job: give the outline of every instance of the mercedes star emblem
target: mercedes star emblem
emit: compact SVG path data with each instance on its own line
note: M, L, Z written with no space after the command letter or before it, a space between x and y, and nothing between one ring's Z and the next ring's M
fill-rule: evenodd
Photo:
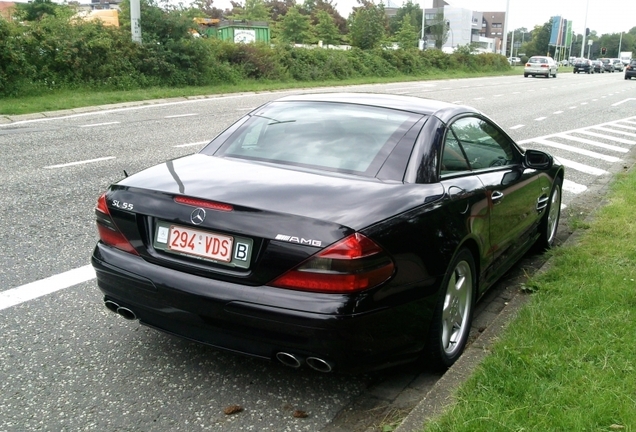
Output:
M206 216L206 211L202 208L196 208L191 214L190 218L192 223L196 225L200 225L204 220Z

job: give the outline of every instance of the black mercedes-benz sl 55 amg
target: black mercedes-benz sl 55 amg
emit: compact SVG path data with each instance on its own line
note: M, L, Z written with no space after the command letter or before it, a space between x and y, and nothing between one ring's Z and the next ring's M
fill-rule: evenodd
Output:
M564 168L546 152L521 149L502 129L481 112L465 106L406 96L352 93L289 96L267 103L245 115L196 154L165 162L128 177L111 186L97 201L96 214L100 239L91 258L107 309L163 331L220 348L280 362L291 367L307 366L319 371L367 371L425 358L435 367L448 367L456 361L466 345L475 303L483 293L534 245L545 249L553 245L559 219Z

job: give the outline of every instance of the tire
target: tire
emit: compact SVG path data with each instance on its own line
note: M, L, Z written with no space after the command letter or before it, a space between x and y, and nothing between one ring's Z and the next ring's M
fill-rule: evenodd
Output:
M537 248L542 251L552 248L555 242L558 225L560 218L562 194L562 181L560 178L555 181L549 199L545 214L539 226L539 237L536 244Z
M528 76L528 74L524 73L524 77L527 78Z
M449 266L443 281L430 328L425 360L432 368L443 370L449 368L462 354L467 342L471 327L476 296L476 286L477 280L473 255L468 249L462 247L456 255Z

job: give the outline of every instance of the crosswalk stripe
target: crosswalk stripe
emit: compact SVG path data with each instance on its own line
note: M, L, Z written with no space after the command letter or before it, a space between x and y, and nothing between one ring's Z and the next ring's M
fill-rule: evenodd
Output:
M534 139L533 142L560 149L602 160L609 162L617 162L621 160L620 158L599 153L579 148L572 146L559 143L545 139Z
M612 151L623 153L629 152L629 149L599 142L566 134L559 134L558 137L561 138L566 139L584 144L586 144L597 147Z
M636 144L636 141L629 140L622 138L615 137L586 130L579 130L575 133L583 134L600 138L602 138L616 142L620 143L625 144L633 145Z
M576 194L582 193L583 192L587 190L587 186L579 184L569 180L565 179L562 186L564 191L570 192Z
M608 171L598 168L583 164L567 159L561 157L557 157L558 161L562 163L565 167L573 169L583 173L592 175L597 176L608 174Z
M627 132L610 129L605 127L596 126L591 128L592 129L600 130L602 131L614 133L627 136L636 137L636 134Z

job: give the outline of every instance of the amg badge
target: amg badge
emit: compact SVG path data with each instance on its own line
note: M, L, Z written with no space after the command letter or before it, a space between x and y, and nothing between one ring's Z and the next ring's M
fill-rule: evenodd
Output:
M275 238L277 240L285 241L295 243L309 245L319 247L322 245L322 241L310 239L306 239L301 237L292 236L281 234L277 234Z

